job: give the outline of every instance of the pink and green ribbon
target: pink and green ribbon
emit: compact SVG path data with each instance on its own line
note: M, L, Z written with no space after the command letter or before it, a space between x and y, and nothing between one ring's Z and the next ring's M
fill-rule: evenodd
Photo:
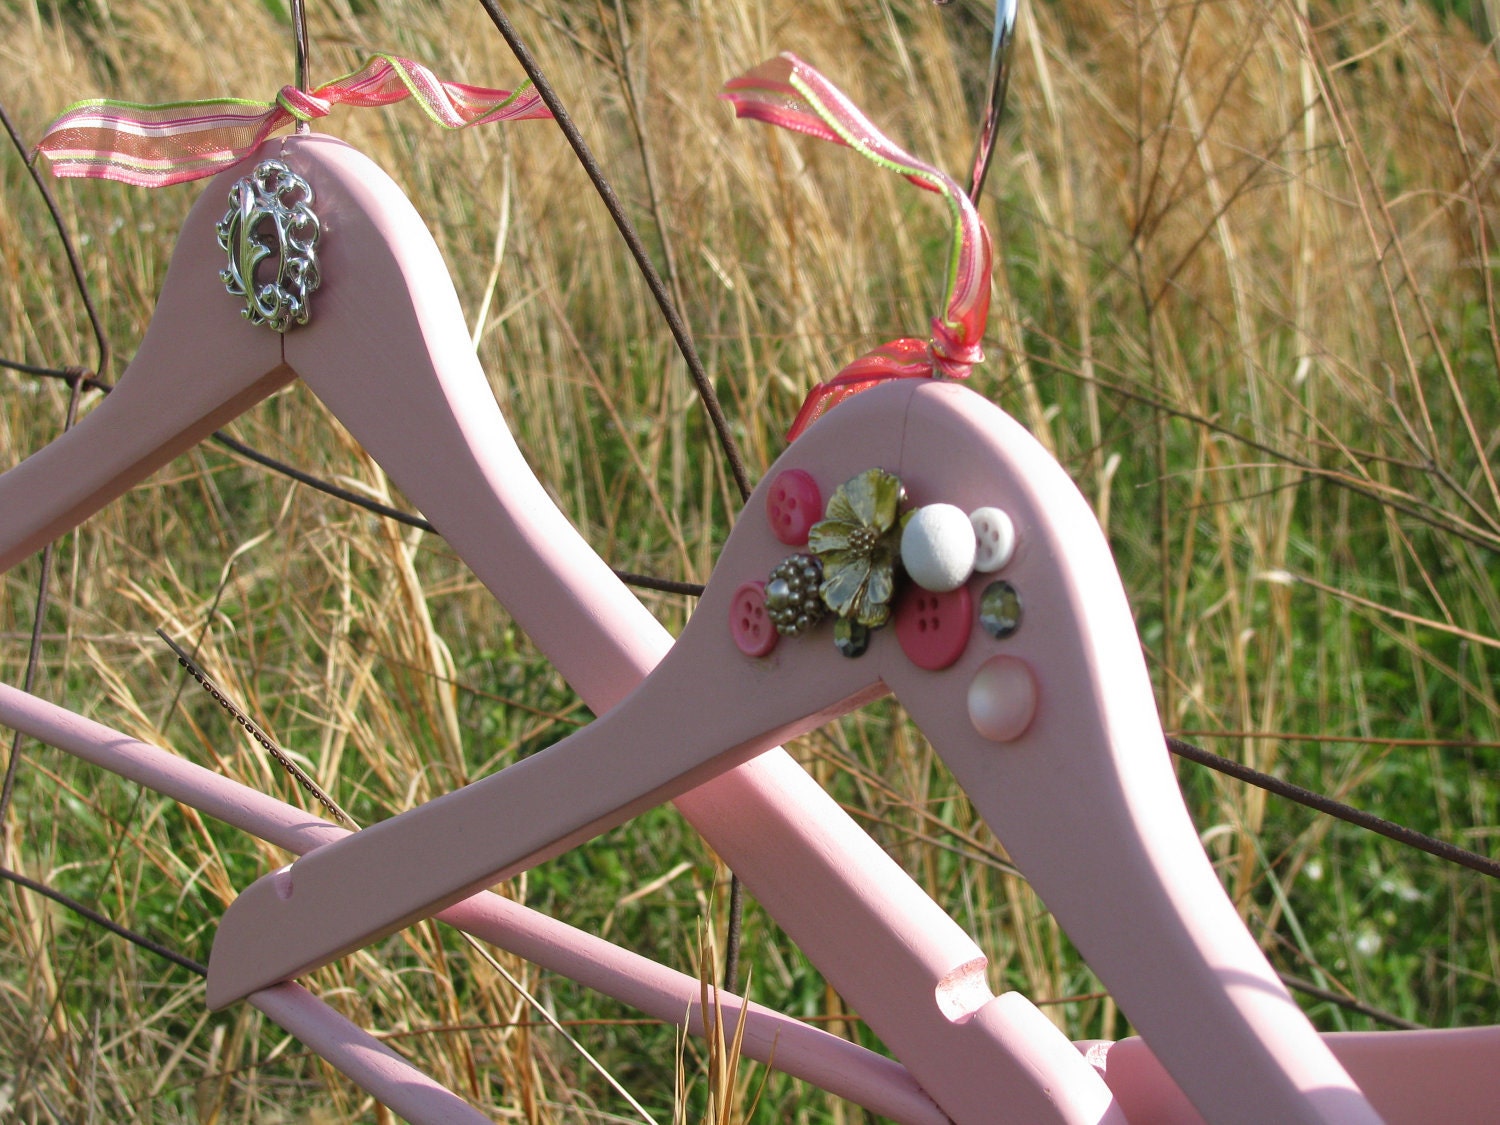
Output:
M551 116L528 81L512 92L444 81L420 63L393 55L375 54L360 69L308 92L285 85L271 103L226 99L147 105L99 98L70 106L48 128L36 150L50 158L55 176L110 179L145 187L165 186L207 177L240 159L281 128L327 116L335 105L378 108L412 97L432 121L451 130L492 122Z
M787 434L792 441L826 411L857 393L890 379L941 376L964 379L983 358L981 343L989 309L992 254L989 234L965 192L950 176L935 167L910 155L881 133L847 97L816 70L792 54L785 53L728 82L722 95L733 104L738 117L752 118L849 147L880 166L903 175L918 186L942 195L949 206L952 228L943 313L932 319L930 339L902 338L888 342L851 363L831 379L812 389Z

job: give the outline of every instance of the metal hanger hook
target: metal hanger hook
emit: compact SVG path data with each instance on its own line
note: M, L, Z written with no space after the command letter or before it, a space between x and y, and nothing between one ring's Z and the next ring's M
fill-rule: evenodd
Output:
M308 89L307 78L309 52L306 14L303 0L290 0L290 16L293 27L295 51L294 70L294 84L297 89L304 91Z
M996 0L994 28L983 111L973 159L968 196L976 204L982 191L993 156L994 143L1007 93L1011 67L1011 57L1019 0ZM947 4L952 0L934 0L940 4Z
M293 28L294 42L294 85L297 90L304 91L309 90L308 79L309 45L305 7L304 0L289 0L290 15ZM299 122L296 128L297 134L304 134L310 130L306 122Z

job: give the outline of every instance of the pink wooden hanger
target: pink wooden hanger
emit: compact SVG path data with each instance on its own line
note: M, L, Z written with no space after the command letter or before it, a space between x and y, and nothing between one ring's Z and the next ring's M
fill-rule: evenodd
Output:
M278 156L312 184L325 236L320 250L322 281L310 324L280 336L244 322L214 280L224 260L212 232L237 169L217 179L187 219L153 323L120 387L74 429L0 478L0 568L7 568L269 393L300 375L431 520L597 713L610 709L658 662L672 640L559 513L521 458L474 357L455 295L438 251L406 198L373 164L337 140L299 135L268 143L248 163ZM1111 1120L1110 1093L1054 1026L1021 996L991 997L980 951L787 755L776 750L678 796L678 806L825 975L956 1120L989 1120L1002 1097L1022 1120Z
M8 686L0 684L0 722L299 854L342 837L347 831L214 772ZM1487 1125L1500 1101L1500 1027L1413 1032L1345 1033L1323 1037L1390 1125L1426 1125L1436 1119L1454 1125ZM533 912L513 901L485 892L439 914L445 922L614 997L664 1021L681 1023L686 1012L690 1032L702 1034L701 989L696 979ZM745 1013L745 1056L774 1065L892 1120L913 1125L938 1125L949 1120L900 1064L770 1010L722 993L719 1001L731 1026ZM294 985L283 985L254 994L248 999L382 1102L418 1125L466 1120L467 1105ZM1157 1125L1197 1125L1204 1121L1140 1039L1077 1045L1104 1077L1131 1122Z
M911 381L875 388L834 411L788 450L747 504L688 628L651 677L618 708L564 741L494 775L316 852L247 889L224 915L211 958L208 1000L214 1007L307 971L623 821L635 813L890 689L915 718L1010 854L1191 1101L1212 1120L1376 1122L1379 1118L1286 993L1223 893L1186 814L1167 756L1138 640L1111 556L1086 502L1041 447L998 409L956 385ZM806 471L826 493L874 466L897 474L914 504L947 503L966 511L994 505L1009 513L1021 544L1003 573L1024 601L1024 620L1015 634L998 641L977 625L974 606L991 576L977 575L950 597L909 590L895 627L877 632L865 656L845 659L822 634L783 639L768 656L747 656L732 637L732 622L746 622L743 584L762 577L789 552L770 529L767 498L786 471Z

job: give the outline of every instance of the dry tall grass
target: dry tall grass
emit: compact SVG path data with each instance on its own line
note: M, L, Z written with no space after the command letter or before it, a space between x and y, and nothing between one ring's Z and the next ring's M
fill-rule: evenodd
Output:
M1058 1L1024 10L1009 115L985 207L1001 249L990 360L973 384L1016 414L1069 466L1110 532L1152 661L1165 722L1230 754L1483 850L1494 850L1499 703L1488 668L1499 635L1495 258L1500 73L1492 47L1420 3ZM284 796L292 787L182 679L152 630L200 642L204 667L366 823L439 794L561 736L587 716L441 541L386 524L205 445L60 542L37 692ZM716 4L526 4L513 13L669 271L754 469L768 465L805 388L872 343L919 328L933 311L943 217L931 201L843 152L734 122L714 96L722 80L784 48L811 59L913 150L962 169L987 38L981 4L934 9L912 0L740 0ZM599 551L620 568L704 580L738 504L665 330L571 154L545 122L441 136L411 109L340 113L328 123L403 182L446 252L485 365L528 458ZM0 1098L17 1120L383 1120L383 1112L248 1011L206 1016L197 980L10 886L0 928ZM1489 1022L1500 966L1489 886L1183 768L1200 827L1247 919L1285 968L1426 1023ZM991 952L995 985L1024 989L1077 1038L1129 1030L914 732L881 710L808 739L797 752ZM200 959L234 891L285 858L45 749L28 745L4 836L5 861ZM635 1120L631 1109L483 958L427 924L318 974L316 989L500 1118L532 1121ZM0 98L30 139L66 101L99 94L148 101L272 93L291 70L286 31L260 5L154 0L7 1L0 9ZM515 881L513 895L694 971L700 919L720 929L725 874L667 812ZM154 192L72 183L57 190L120 356L139 340L192 187ZM86 324L46 217L14 154L0 155L0 356L47 364L92 363ZM505 86L519 73L477 5L312 4L315 74L341 73L374 48L409 53L457 79ZM679 1099L673 1036L513 960L499 958L659 1118L723 1110L733 1072L699 1078L713 1051L686 1044ZM385 500L390 486L306 391L293 386L231 427L243 441ZM839 1002L752 909L746 938L759 1000L860 1033ZM58 386L0 374L0 464L17 461L58 433L66 397ZM33 562L5 576L0 676L21 681L39 570ZM777 1084L750 1110L759 1079L740 1072L741 1108L763 1120L848 1121L817 1093ZM682 599L646 595L674 628L691 608Z

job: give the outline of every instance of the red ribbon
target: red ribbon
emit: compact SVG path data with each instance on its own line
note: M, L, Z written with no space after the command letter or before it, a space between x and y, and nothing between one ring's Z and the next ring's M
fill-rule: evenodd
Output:
M989 302L987 294L972 338L965 338L938 319L932 320L933 338L928 340L906 337L888 342L855 360L830 379L814 386L805 399L786 435L789 442L794 440L821 416L847 399L884 382L898 379L943 377L955 379L967 378L975 365L985 359L979 342ZM987 234L984 254L989 255Z
M150 105L102 99L80 102L68 108L48 128L36 150L51 159L54 176L111 179L149 188L204 178L237 161L281 128L327 116L335 104L366 107L385 106L412 96L431 121L453 130L494 121L550 117L528 81L512 92L444 81L420 63L394 55L376 54L358 70L308 92L286 85L271 103L229 99Z
M948 203L953 222L944 314L933 319L931 339L902 338L889 342L854 361L831 379L812 388L787 434L792 441L819 417L848 398L882 382L895 379L929 377L966 378L983 358L981 343L989 311L992 251L989 235L967 195L952 178L934 166L911 156L881 133L846 96L817 71L793 55L784 54L727 83L724 96L733 103L738 117L749 117L850 147L881 166L903 175L918 186L941 194Z

